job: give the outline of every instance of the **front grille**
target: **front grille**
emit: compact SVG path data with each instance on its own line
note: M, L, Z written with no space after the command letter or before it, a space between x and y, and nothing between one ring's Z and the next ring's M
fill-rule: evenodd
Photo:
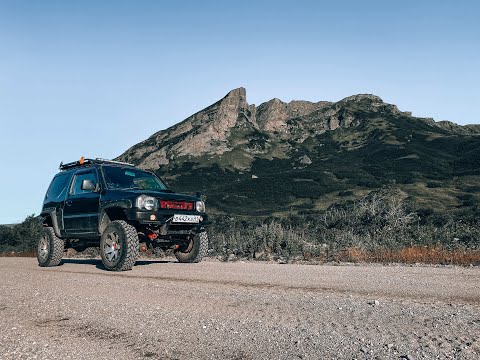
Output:
M194 206L193 202L179 201L174 201L160 200L160 207L163 209L181 210L185 210L189 211L193 210Z

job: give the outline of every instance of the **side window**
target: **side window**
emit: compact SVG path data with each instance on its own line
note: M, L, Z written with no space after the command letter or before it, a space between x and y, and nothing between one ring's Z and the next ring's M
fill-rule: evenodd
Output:
M60 174L55 177L52 182L47 192L46 197L47 199L52 200L62 200L65 196L67 191L67 187L70 179L71 178L70 174Z
M70 194L75 195L87 193L91 193L93 191L87 190L82 190L81 187L83 180L91 180L95 183L97 183L97 179L96 175L92 172L91 171L89 172L76 174Z

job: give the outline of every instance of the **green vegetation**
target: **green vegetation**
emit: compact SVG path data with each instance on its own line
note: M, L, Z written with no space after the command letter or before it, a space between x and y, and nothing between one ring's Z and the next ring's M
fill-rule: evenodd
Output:
M480 208L476 208L474 213L467 215L458 213L458 217L437 213L429 209L418 208L414 202L403 200L404 196L396 187L389 186L372 192L358 201L346 201L332 205L327 210L314 215L291 215L281 218L269 218L262 220L242 217L220 216L210 231L212 253L225 259L289 260L307 260L334 261L340 259L353 261L358 260L395 260L395 254L403 255L399 259L403 261L412 260L445 263L480 264L480 222L478 218ZM436 257L431 258L431 252L420 249L436 249ZM381 254L382 258L367 257L367 254ZM405 249L413 249L411 253L405 253Z
M360 104L353 104L348 113L355 118L359 125L312 135L310 131L315 125L316 117L290 120L308 131L308 136L301 142L277 133L264 133L260 130L236 131L232 151L220 155L194 157L185 162L177 162L157 170L159 175L168 179L170 185L178 191L190 193L200 191L206 194L210 210L220 214L267 217L273 214L306 214L325 209L331 204L347 196L353 200L358 200L367 192L395 182L408 198L428 208L455 216L459 209L466 210L478 204L480 197L476 189L480 188L480 135L466 135L446 130L424 120L386 111L382 113L366 111ZM281 157L274 155L272 149L284 149ZM302 163L301 159L305 154L312 163ZM253 147L261 152L254 154L250 152ZM249 142L241 141L243 135Z
M36 249L36 243L41 233L42 226L38 218L31 215L26 218L21 224L13 225L0 225L0 254L2 253L7 254L11 252L33 254Z

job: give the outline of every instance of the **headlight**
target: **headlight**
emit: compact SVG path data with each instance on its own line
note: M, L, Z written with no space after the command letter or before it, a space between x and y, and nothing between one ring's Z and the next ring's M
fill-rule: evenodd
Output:
M142 195L136 198L136 207L142 209L150 210L154 210L154 211L158 209L158 202L156 198L150 196L144 195Z
M205 212L205 203L202 201L197 201L196 204L196 211L199 212Z

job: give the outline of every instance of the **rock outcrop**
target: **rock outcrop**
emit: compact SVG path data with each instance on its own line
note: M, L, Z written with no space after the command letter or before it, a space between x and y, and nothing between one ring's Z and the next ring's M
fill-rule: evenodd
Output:
M256 116L259 127L265 131L286 131L288 126L287 124L287 120L304 116L318 109L324 108L330 104L329 102L322 102L314 103L306 101L291 101L290 103L286 103L276 98L274 99L262 104L258 107Z
M450 121L443 120L443 121L434 122L435 125L441 128L450 132L459 133L457 134L474 135L480 135L480 125L468 125L462 126L457 124Z
M212 105L198 112L181 122L165 130L159 131L146 140L136 145L120 156L118 159L134 163L146 168L157 168L163 165L167 165L173 158L181 156L197 156L205 154L220 154L228 150L228 138L232 129L238 123L243 121L249 123L253 127L257 127L255 120L255 105L249 106L246 101L246 92L244 88L239 88L229 92L224 98Z

